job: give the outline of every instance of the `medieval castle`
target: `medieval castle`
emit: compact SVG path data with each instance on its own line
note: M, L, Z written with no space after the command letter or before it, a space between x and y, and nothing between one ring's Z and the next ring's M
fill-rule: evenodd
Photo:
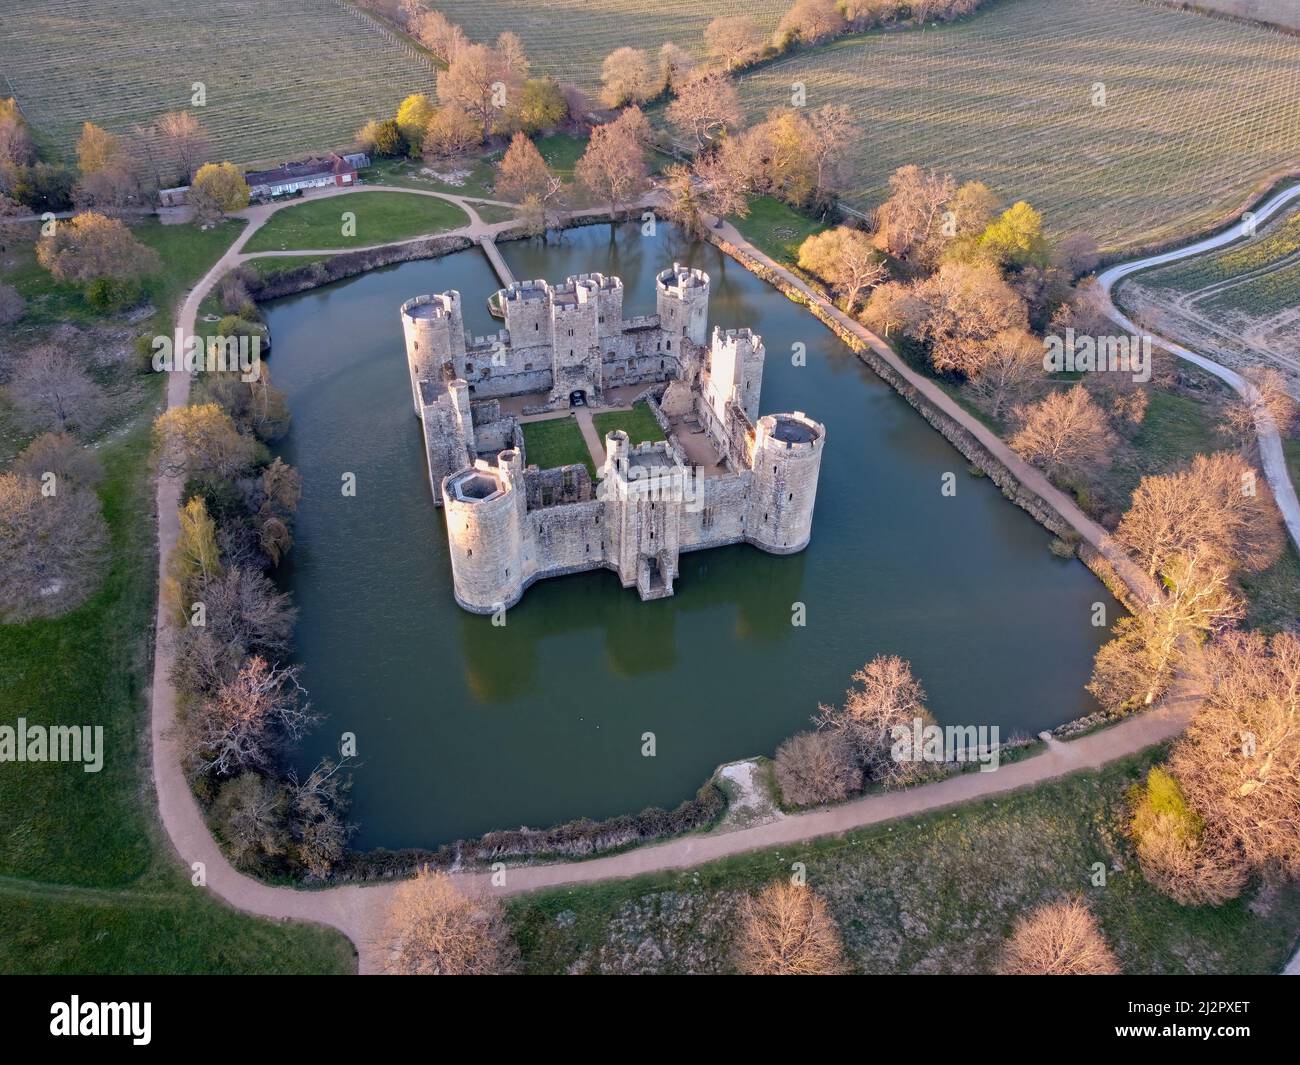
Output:
M746 542L778 555L800 551L809 543L825 427L800 412L758 416L765 353L761 338L747 329L707 332L709 276L676 264L656 277L657 314L624 319L620 279L584 273L553 287L544 281L515 282L495 297L506 327L493 337L466 337L458 291L416 297L401 306L414 409L422 421L432 492L445 511L456 601L466 610L487 614L509 607L538 579L606 567L647 600L672 595L680 552ZM528 464L519 418L604 401L611 390L634 391L638 385L667 440L631 447L624 431L609 432L596 485L583 464L541 470ZM518 415L502 409L513 396Z

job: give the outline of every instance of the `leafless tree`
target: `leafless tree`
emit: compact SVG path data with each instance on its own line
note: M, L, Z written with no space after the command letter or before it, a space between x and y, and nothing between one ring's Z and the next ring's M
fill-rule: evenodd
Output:
M705 148L728 130L738 125L742 118L737 90L729 77L719 70L704 69L692 73L675 86L676 97L666 110L666 119L681 135L692 140L697 150Z
M86 600L101 578L108 535L97 495L87 488L38 480L14 472L0 474L0 623L17 624L36 618L58 616Z
M1043 344L1026 330L1012 329L1002 332L984 344L984 351L979 372L970 382L971 389L986 400L993 418L998 419L1010 408L1021 403L1034 384L1043 380Z
M783 48L793 41L808 44L819 43L844 32L848 27L844 14L836 0L797 0L783 17L774 36L774 44L779 48Z
M942 222L942 211L954 194L956 186L953 176L909 164L896 170L889 180L890 195L876 212L876 234L881 247L895 257L906 260L912 256L913 251L923 246Z
M188 183L202 164L213 161L213 144L210 136L197 117L190 111L180 111L166 114L159 119L157 126L162 147L178 164L181 183Z
M639 105L657 95L656 74L645 53L637 49L624 46L613 51L603 61L601 75L602 88L601 93L602 102L611 107L621 107L628 104Z
M55 485L68 484L83 488L94 487L102 479L103 469L98 457L69 434L48 432L35 438L14 460L10 472L35 479L48 481L52 473Z
M1289 878L1300 877L1300 635L1286 631L1267 637L1259 632L1228 632L1209 647L1201 667L1206 699L1171 755L1170 768L1181 785L1192 808L1204 819L1206 836L1241 856L1247 867L1259 872L1276 871Z
M1036 403L1016 409L1016 416L1021 426L1009 441L1012 448L1026 460L1052 473L1076 477L1088 475L1097 468L1106 469L1113 463L1117 439L1105 415L1081 383L1067 389L1051 391Z
M1287 436L1296 416L1296 403L1287 390L1286 378L1273 367L1250 367L1241 374L1252 388L1250 396L1244 399L1236 398L1228 404L1220 431L1231 439L1244 451L1250 451L1256 439L1257 425L1262 421L1271 422L1283 437Z
M905 729L910 736L917 720L923 727L934 723L934 718L925 706L926 692L913 675L908 661L893 655L878 655L853 675L854 686L848 689L842 707L821 705L814 719L820 729L836 732L849 744L871 780L892 787L907 785L932 773L932 767L916 758L900 760L894 757L894 727Z
M1116 975L1120 973L1119 964L1088 907L1077 898L1042 906L1018 920L999 966L999 972L1005 975Z
M1249 871L1240 854L1223 840L1206 834L1204 820L1189 806L1179 782L1164 768L1157 766L1149 770L1146 785L1136 796L1130 826L1143 876L1159 891L1184 905L1219 905L1240 895L1249 877Z
M1028 325L1025 304L1006 283L996 268L987 264L945 263L938 272L912 286L909 304L912 310L904 327L909 334L928 345L931 364L938 373L956 373L966 377L977 376L988 353L986 342L1009 330L1026 330Z
M837 975L847 970L839 932L824 900L805 885L780 880L769 885L756 896L746 898L740 905L740 922L735 949L735 961L738 971L747 975Z
M862 789L863 776L853 751L838 731L812 731L799 733L784 741L777 749L775 759L775 773L784 801L796 806L839 802Z
M648 172L638 132L644 117L638 108L629 108L618 120L593 128L586 150L575 167L575 178L592 196L609 204L611 215L616 213L643 193L648 186Z
M838 226L809 236L799 248L798 263L800 267L828 281L843 298L845 310L852 315L863 292L883 279L887 272L869 236L862 232L845 226Z
M481 44L470 44L459 48L446 71L439 71L436 90L441 104L460 108L478 123L481 141L486 141L492 131L493 125L521 88L522 80L509 66L507 60L494 49Z
M761 53L765 44L765 33L754 19L743 16L725 16L714 19L705 29L704 36L706 50L709 57L724 64L726 70L749 63Z
M19 362L8 385L9 397L19 412L20 419L32 429L60 432L73 427L84 434L100 426L105 414L104 394L87 373L80 358L67 346L56 344L42 344L30 350Z
M422 867L415 878L399 885L393 894L382 942L388 953L387 968L390 973L409 975L496 975L510 972L517 963L517 952L500 903L485 895L464 893L457 888L448 875Z
M1257 573L1273 565L1284 547L1284 535L1276 506L1253 467L1239 455L1225 452L1208 456L1196 455L1189 468L1169 474L1144 477L1134 492L1130 506L1116 530L1116 538L1128 547L1151 576L1159 572L1172 555L1199 547L1231 568Z
M226 777L247 769L264 769L272 765L276 752L287 742L297 740L315 720L298 679L300 666L283 667L272 665L259 655L246 662L234 678L220 686L209 698L200 700L186 710L184 726L188 739L188 754L200 772Z

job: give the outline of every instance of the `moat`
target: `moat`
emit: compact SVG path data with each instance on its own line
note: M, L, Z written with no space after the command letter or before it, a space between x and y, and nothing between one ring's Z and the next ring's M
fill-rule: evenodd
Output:
M1054 726L1094 709L1082 687L1106 630L1091 626L1092 603L1103 602L1112 621L1122 609L1079 561L1054 558L1049 535L986 479L971 476L964 458L812 316L708 245L690 245L665 226L651 239L636 225L571 229L558 242L505 242L499 247L517 277L555 279L592 270L622 277L627 315L654 312L654 274L675 261L705 270L711 277L710 326L754 328L767 345L762 408L814 411L831 441L822 463L811 545L803 553L779 558L745 545L683 555L674 597L644 603L607 570L540 582L509 612L504 628L460 609L453 600L444 519L430 497L419 421L414 417L398 307L415 294L459 289L468 330L495 332L485 301L499 286L478 248L433 261L402 264L265 306L275 343L270 370L288 396L295 422L283 452L305 479L296 545L285 575L301 611L296 643L315 706L325 720L301 750L304 764L336 751L340 732L356 733L359 755L353 790L354 847L431 845L501 827L543 826L582 816L598 818L684 800L724 761L772 752L781 739L807 726L818 702L838 700L855 669L878 652L909 658L939 722L999 725L1004 739ZM956 497L940 495L941 477L957 474ZM645 732L655 733L657 756L641 757ZM356 497L340 493L344 473L356 474ZM791 364L795 343L806 344L806 366ZM790 624L795 603L805 604L806 626Z

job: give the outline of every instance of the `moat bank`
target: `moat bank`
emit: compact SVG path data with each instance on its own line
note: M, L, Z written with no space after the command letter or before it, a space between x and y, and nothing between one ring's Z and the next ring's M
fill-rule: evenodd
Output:
M429 501L418 426L411 414L398 308L409 296L454 287L461 291L468 330L492 332L485 301L497 284L478 250L393 267L266 305L277 349L270 365L295 414L285 456L304 472L304 494L290 580L302 615L296 639L315 704L327 720L303 749L304 763L335 750L340 732L355 732L360 750L353 795L358 847L428 845L493 829L611 815L686 799L719 763L772 748L806 724L818 701L838 700L853 671L878 652L909 657L941 722L1000 725L1004 738L1061 724L1092 709L1082 685L1105 631L1091 626L1092 603L1104 602L1113 621L1120 608L1081 563L1051 556L1048 534L986 479L969 476L964 459L818 321L709 245L686 245L669 229L645 239L636 226L570 229L559 243L512 242L500 248L516 276L558 278L595 269L624 278L627 315L654 312L653 274L676 259L711 273L711 323L755 328L768 346L761 410L805 410L828 427L811 548L781 559L744 546L684 556L674 598L645 604L607 572L535 584L499 628L454 606L442 516ZM945 472L957 474L956 497L939 493ZM794 343L806 344L807 366L790 364ZM344 473L356 473L356 497L340 493ZM806 627L790 625L794 603L806 605ZM655 733L657 756L641 756L645 732Z

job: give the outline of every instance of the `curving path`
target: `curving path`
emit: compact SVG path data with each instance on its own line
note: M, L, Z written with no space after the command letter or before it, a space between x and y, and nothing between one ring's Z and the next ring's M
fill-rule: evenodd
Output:
M1226 230L1172 251L1113 266L1098 275L1098 281L1107 297L1107 314L1120 327L1133 334L1143 334L1142 330L1114 304L1112 296L1113 285L1138 271L1195 256L1224 246L1248 235L1245 220L1240 220ZM1290 478L1280 435L1276 426L1266 412L1261 411L1256 417L1256 428L1263 469L1293 543L1300 549L1300 502ZM1235 371L1170 340L1153 335L1153 342L1180 358L1200 367L1226 383L1247 402L1254 402L1258 395L1254 386ZM1258 228L1280 211L1300 199L1300 184L1280 192L1253 211L1254 225Z
M467 886L505 894L688 867L754 849L789 844L1020 789L1124 757L1181 733L1199 703L1194 691L1180 688L1160 705L1112 727L1069 742L1051 744L1046 751L988 773L970 772L904 791L867 796L839 806L794 815L752 828L692 835L589 861L518 867L507 870L504 885L493 885L481 871L455 874ZM381 972L384 952L378 937L395 884L351 885L311 891L267 885L236 870L219 850L181 770L181 752L176 730L176 700L168 678L173 654L160 587L151 704L152 763L160 819L180 860L193 870L201 867L206 889L236 908L265 917L317 922L339 929L357 945L361 973ZM1136 570L1099 526L933 384L913 375L878 338L850 319L844 322L930 399L967 428L1126 573ZM249 227L185 298L177 322L187 335L194 333L199 304L224 272L247 257L241 250L250 235L282 204L245 211ZM157 479L159 573L176 540L180 484L172 478ZM472 222L445 235L478 236L503 224L486 225L461 197L427 192L463 206ZM167 383L167 406L178 406L188 401L189 375L174 372ZM789 274L732 232L728 236L775 271ZM809 296L827 306L825 298L809 290ZM358 190L339 190L325 195L346 195Z

